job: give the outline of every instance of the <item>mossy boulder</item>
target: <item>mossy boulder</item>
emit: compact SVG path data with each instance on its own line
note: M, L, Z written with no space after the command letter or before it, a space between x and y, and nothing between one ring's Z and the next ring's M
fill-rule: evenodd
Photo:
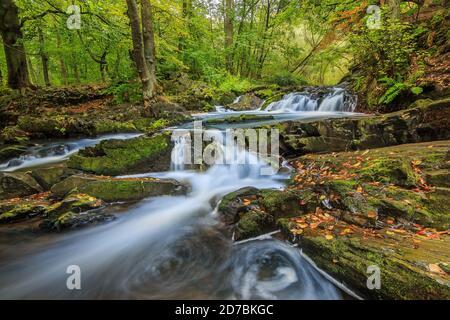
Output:
M46 190L50 190L51 187L57 183L58 183L72 175L76 174L76 170L71 169L67 168L65 164L61 164L54 166L50 167L46 167L36 168L31 170L31 176Z
M3 162L13 158L18 157L23 154L26 153L27 149L25 146L19 145L7 145L5 146L0 146L0 162Z
M220 118L208 118L203 120L205 124L209 125L220 124L229 124L245 122L254 122L272 120L275 118L271 115L260 115L242 114L244 115L235 116L231 116Z
M99 177L88 175L74 175L55 185L51 189L52 193L57 196L62 197L70 193L81 193L96 197L107 202L128 201L140 200L147 197L167 195L178 195L187 193L187 187L171 179L156 179L152 178L132 179L119 179L108 177Z
M71 211L75 213L79 213L91 210L100 208L104 205L103 201L92 196L85 194L78 193L74 193L67 196L66 198L59 202L57 202L45 208L45 215L49 218L54 218L59 216L64 213Z
M329 152L336 151L363 150L373 148L378 148L409 143L414 143L450 139L450 127L447 120L450 116L450 99L443 99L427 103L421 104L412 108L388 114L335 120L329 120L313 121L306 124L302 121L294 121L288 122L281 126L280 137L282 152L286 155L301 155L309 153Z
M170 136L163 134L159 134L151 137L144 136L127 140L111 140L103 141L98 145L84 149L69 159L68 164L68 168L78 169L87 172L103 175L116 175L139 172L158 171L164 171L170 168L171 145Z
M258 195L259 191L258 189L251 187L247 187L238 190L234 192L230 193L223 197L219 205L219 211L221 215L221 219L226 225L230 225L234 224L239 221L240 214L244 212L248 211L248 204L243 203L245 198L247 201L256 200L256 196Z
M88 121L80 117L75 117L62 115L52 116L30 116L26 115L18 118L17 124L18 128L26 132L30 133L32 137L38 138L45 137L64 137L80 135L80 134L87 135L91 135L95 134L95 127L91 121Z
M103 201L89 195L83 194L71 194L62 201L54 204L46 209L45 212L46 219L38 226L45 231L61 231L65 229L71 229L78 228L94 224L113 220L115 217L100 210L104 205Z
M444 236L437 239L420 238L408 233L397 233L386 229L377 231L376 235L369 233L363 229L341 222L326 225L322 225L323 229L304 229L300 236L293 227L296 225L286 219L279 222L287 236L296 241L305 253L322 269L364 297L371 299L450 299L449 274L435 272L436 265L447 265L450 258L450 252L447 248L450 244L450 236ZM367 270L371 265L380 268L381 282L381 288L377 290L369 290L367 286L368 277L373 273ZM333 232L327 230L333 225Z
M234 239L238 241L246 239L260 235L265 233L271 230L273 226L274 221L272 216L266 212L259 210L250 210L242 215L236 227L235 232Z
M29 173L19 172L8 173L6 172L0 172L0 199L4 199L27 196L38 193L43 192L43 188Z
M167 195L176 195L185 194L187 190L186 187L173 180L161 179L147 179L109 179L94 181L79 187L77 191L94 196L108 202L140 200L144 198Z
M228 105L227 108L232 109L230 110L240 111L253 110L259 108L262 104L264 100L263 100L253 93L249 93L241 96L240 97L238 101Z
M29 218L35 217L44 213L45 210L45 206L41 204L31 203L21 203L12 206L9 210L0 214L0 223L7 223L14 222Z
M409 188L417 186L419 182L419 177L413 170L411 164L408 160L400 159L388 159L382 158L380 159L375 159L366 164L360 171L360 177L366 181L386 183L390 183Z

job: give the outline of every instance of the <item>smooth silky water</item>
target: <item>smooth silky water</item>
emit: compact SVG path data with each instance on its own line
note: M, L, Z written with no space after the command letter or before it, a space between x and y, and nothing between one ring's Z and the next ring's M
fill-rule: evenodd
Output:
M231 161L227 165L217 164L202 172L187 170L183 164L185 145L188 141L181 136L174 140L171 171L162 173L143 173L132 177L152 177L173 178L191 185L191 191L185 196L167 196L148 199L129 205L117 204L104 209L117 214L117 219L106 224L60 234L41 234L25 229L15 233L13 226L1 226L0 231L0 249L5 249L0 255L0 298L53 299L276 299L342 299L343 293L309 263L300 253L299 249L275 239L252 240L236 244L222 231L217 214L217 205L225 194L249 186L260 188L283 188L286 174L260 175L261 169L268 166L254 157L252 164L239 164L243 158L248 160L255 156L233 145L223 144L220 148L233 148ZM66 268L74 264L81 268L81 290L70 291L66 287ZM296 110L291 113L306 112Z

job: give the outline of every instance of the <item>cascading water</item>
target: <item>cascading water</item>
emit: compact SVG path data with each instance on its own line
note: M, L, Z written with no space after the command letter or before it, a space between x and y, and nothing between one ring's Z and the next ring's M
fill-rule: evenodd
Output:
M215 164L205 172L185 171L182 165L189 142L187 137L176 139L172 157L176 161L171 165L174 171L139 175L174 178L190 184L193 190L186 196L168 196L144 200L128 209L127 214L119 215L116 221L97 227L45 240L43 244L31 249L24 242L15 244L14 252L9 252L8 263L3 262L0 267L0 298L107 298L212 299L268 299L340 299L339 291L300 256L298 250L276 240L252 241L235 245L221 233L214 212L217 201L226 194L241 188L251 186L258 188L282 188L281 176L260 176L260 169L268 165L254 158L254 164L241 164L242 159L250 159L255 156L231 144L219 145L225 153L233 155L228 165ZM67 268L71 265L79 266L82 274L82 290L71 291L66 288ZM208 134L217 137L223 133L215 131ZM26 252L26 256L21 256L16 252Z
M102 136L98 138L74 140L70 140L55 142L38 144L30 148L25 154L0 164L0 171L11 172L21 169L63 161L80 150L80 149L92 146L104 140L114 139L118 139L122 140L134 138L140 136L140 134L131 133L129 134L118 134Z
M347 93L348 92L341 88L333 88L330 92L322 97L315 96L307 93L291 93L287 95L281 100L270 104L265 110L269 112L305 112L309 111L330 112L352 112L355 110L357 102L356 97Z

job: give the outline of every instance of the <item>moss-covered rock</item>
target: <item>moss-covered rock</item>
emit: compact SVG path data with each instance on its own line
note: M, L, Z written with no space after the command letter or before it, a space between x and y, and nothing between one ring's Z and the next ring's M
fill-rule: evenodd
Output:
M268 231L272 228L274 222L273 217L269 214L263 211L259 210L252 210L243 214L239 221L235 230L235 234L234 239L239 241L260 235Z
M40 228L46 231L61 231L67 229L71 229L78 228L94 224L107 222L115 219L115 217L109 214L102 214L97 212L93 212L77 213L69 211L69 212L62 214L54 219L47 219L40 224Z
M103 201L92 196L85 194L75 193L67 196L66 198L59 202L57 202L45 208L45 215L49 218L54 218L59 216L70 211L75 213L79 213L91 210L100 208L104 205Z
M88 183L79 187L77 191L91 195L108 202L140 200L147 197L151 197L167 195L176 195L185 194L187 190L186 187L173 180L159 179L103 179Z
M51 167L47 167L37 168L31 170L31 176L46 190L50 190L51 187L57 183L58 183L72 175L76 174L76 170L68 169L65 164L56 165Z
M92 121L88 121L80 117L75 117L62 115L52 116L20 116L17 122L18 128L29 133L34 137L38 138L43 137L65 137L78 135L82 134L87 135L91 135L95 134L95 127Z
M323 229L302 229L300 236L293 228L293 224L285 220L279 222L283 229L290 238L295 238L302 249L322 269L357 292L364 297L374 299L450 299L449 276L444 273L436 273L434 265L447 264L450 258L450 252L447 248L450 244L450 237L445 235L437 239L416 236L402 232L398 233L387 229L378 231L374 234L370 231L340 222L332 224L334 231L330 233L328 225L322 225ZM366 284L369 276L373 273L367 271L369 266L379 267L381 272L381 288L377 290L369 290Z
M11 209L7 211L0 214L0 223L8 223L34 217L43 214L45 210L45 206L41 204L31 203L21 203L19 204L13 205Z
M220 118L208 118L203 120L205 124L209 125L220 124L228 124L246 122L254 122L272 120L274 119L274 117L270 115L258 115L244 114L242 115L236 116L232 116Z
M249 93L241 96L240 97L238 101L228 105L227 108L232 109L230 110L240 111L253 110L259 108L263 102L263 100L253 93Z
M18 157L23 154L27 151L27 148L21 145L7 145L5 146L0 146L0 162L3 162L8 160L12 158Z
M301 155L309 153L368 149L411 143L450 139L450 127L447 120L450 116L450 102L447 98L420 105L410 109L378 116L371 116L354 119L326 120L314 121L307 124L300 121L294 121L284 124L280 133L281 144L283 153L287 155Z
M16 172L12 173L0 172L0 199L5 199L26 196L42 192L43 188L39 184L30 174L22 172Z
M139 200L148 197L167 195L178 195L187 193L187 187L173 180L169 179L144 178L138 179L120 179L108 177L102 177L80 174L72 176L53 186L51 190L54 195L59 197L63 197L70 193L81 193L96 197L107 202L128 201Z
M124 140L112 140L102 141L99 145L82 150L77 154L71 157L68 162L68 167L102 175L117 175L137 172L160 171L166 171L170 166L171 145L170 136L163 134L159 134L151 137L142 136L134 139Z

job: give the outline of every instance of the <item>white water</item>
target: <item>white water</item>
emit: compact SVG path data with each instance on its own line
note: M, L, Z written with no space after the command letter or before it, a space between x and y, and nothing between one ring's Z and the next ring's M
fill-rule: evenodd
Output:
M357 102L355 97L348 94L343 88L333 88L332 91L321 98L315 98L308 94L304 93L291 93L287 95L281 100L270 104L265 110L269 112L302 112L307 111L330 112L354 112Z
M64 235L51 244L45 244L30 251L26 243L16 244L15 251L28 253L23 257L18 256L11 262L2 264L0 268L0 299L23 298L134 298L237 299L339 299L340 295L335 287L300 257L299 251L275 240L249 242L233 246L231 241L219 232L214 214L217 201L227 193L248 186L260 188L282 188L281 176L260 176L260 169L268 165L257 161L254 165L246 164L215 165L203 173L183 170L181 165L187 140L181 138L176 140L172 158L177 163L173 165L175 171L157 174L144 174L136 176L160 176L177 179L189 183L193 190L186 196L168 196L145 200L131 208L114 222L90 229ZM82 290L69 291L66 287L66 268L70 265L79 265L82 273ZM234 149L232 153L237 159L254 157L244 150Z
M123 140L137 137L142 134L131 134L117 134L107 135L96 138L89 138L77 140L69 140L54 142L38 144L30 148L27 153L16 158L11 159L5 162L0 164L0 171L11 172L22 169L54 163L55 163L65 160L80 150L80 149L95 145L104 140L115 139Z

